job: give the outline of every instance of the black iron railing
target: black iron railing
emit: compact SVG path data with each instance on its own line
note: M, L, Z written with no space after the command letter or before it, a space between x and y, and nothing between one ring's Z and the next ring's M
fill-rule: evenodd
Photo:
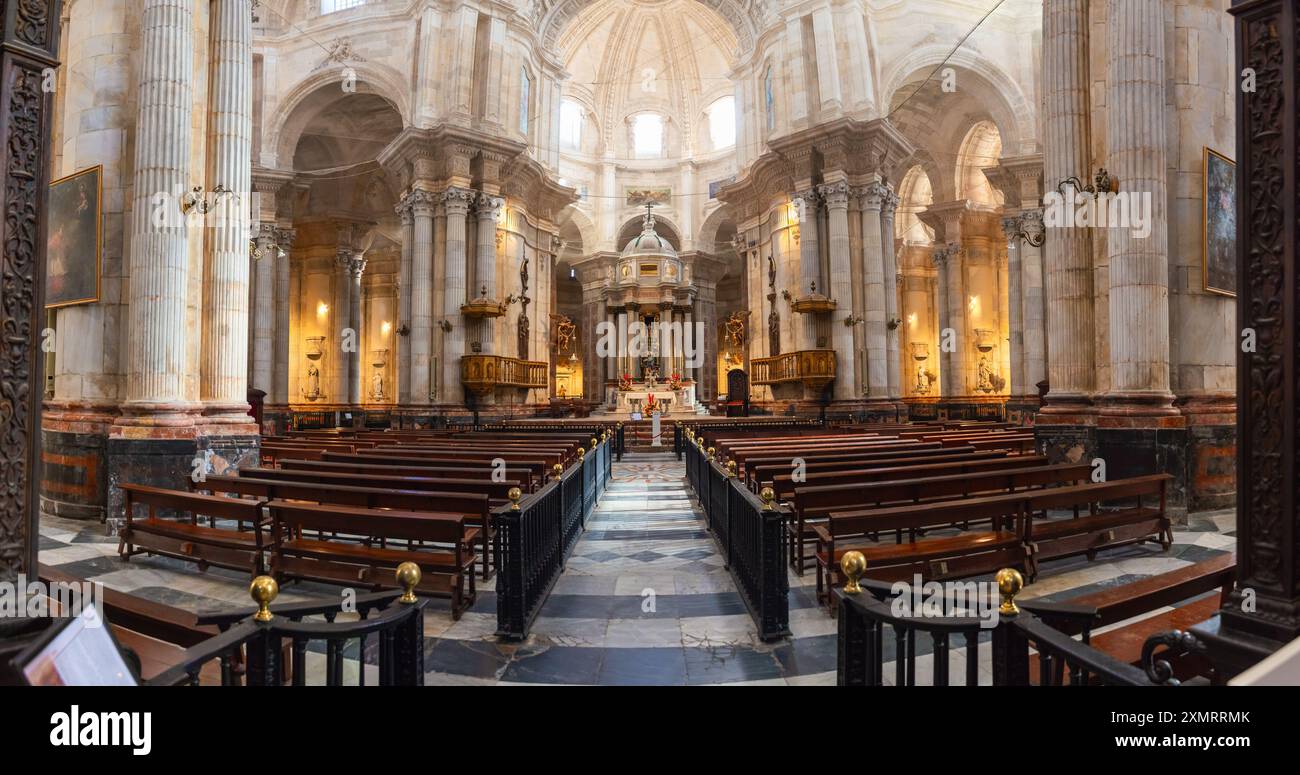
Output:
M494 540L494 555L498 564L497 588L497 635L509 639L524 639L564 567L565 563L611 476L611 459L615 442L613 436L604 436L596 447L585 450L580 460L526 499L516 490L511 491L512 503L493 511L497 528Z
M783 515L771 497L770 487L766 492L767 497L761 500L743 486L733 474L708 458L708 452L693 444L684 443L688 480L695 491L706 517L706 523L755 622L760 639L767 641L789 636L787 549L783 534Z
M199 685L205 665L220 663L220 685L306 685L308 669L306 656L310 642L325 643L325 684L332 686L344 684L344 652L353 641L357 642L357 685L366 685L366 655L374 648L378 686L416 686L424 684L423 611L428 599L416 597L412 591L421 578L416 564L404 562L396 574L404 590L361 595L354 600L358 620L342 622L335 620L342 609L342 599L292 605L270 612L269 606L279 591L273 579L264 575L254 580L250 590L261 611L199 615L198 624L216 624L221 633L188 649L177 665L147 681L149 685ZM306 617L323 617L324 621L304 621Z
M997 580L1001 600L985 598L982 606L988 613L996 609L996 617L969 615L928 615L907 605L896 611L892 604L898 591L892 585L857 579L865 565L853 565L860 557L847 559L844 569L850 583L834 592L838 600L837 683L842 686L884 686L887 662L893 661L893 685L908 686L917 684L918 635L929 641L932 651L931 674L934 686L950 684L950 657L953 648L964 648L965 685L979 685L981 650L989 647L992 685L1098 685L1151 686L1156 681L1142 668L1126 664L1047 624L1045 620L1077 614L1068 604L1033 603L1022 608L1013 601L1023 582L1017 570L1000 571ZM943 611L963 610L968 614L978 601L970 598L958 604L943 603ZM1037 655L1037 681L1031 681L1031 662ZM980 635L989 635L982 645Z

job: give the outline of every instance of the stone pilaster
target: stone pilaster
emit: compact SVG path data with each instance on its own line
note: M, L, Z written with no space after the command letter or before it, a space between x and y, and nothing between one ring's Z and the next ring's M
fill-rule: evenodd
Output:
M403 201L410 213L411 226L409 311L410 316L408 400L411 405L422 406L430 403L430 360L432 349L432 322L431 311L433 287L433 236L434 196L425 191L416 190L409 193ZM463 293L464 279L462 274L460 287Z
M818 236L818 216L821 198L815 190L808 190L797 195L800 218L799 230L800 248L799 262L800 268L800 286L793 294L796 299L809 295L815 287L817 293L825 293L825 287L820 276L820 254ZM799 315L797 348L803 350L816 349L817 337L816 316L812 314Z
M849 186L843 182L821 186L820 191L828 209L828 226L830 269L831 275L827 294L837 305L831 316L831 345L836 352L837 374L833 389L834 400L851 400L855 398L854 391L856 364L852 328L844 323L853 313L853 301L848 213Z
M888 398L889 386L888 382L885 280L883 248L881 243L882 229L880 218L882 203L889 191L877 181L859 190L863 238L864 336L867 362L866 377L867 396L874 401Z
M357 338L350 321L350 295L352 286L349 269L353 254L352 248L344 240L350 240L350 230L341 230L340 245L337 249L333 275L334 300L331 310L333 346L329 350L333 363L330 402L338 404L346 403L349 389L351 360L350 353L344 346L358 347Z
M944 267L948 312L947 326L952 332L952 351L949 356L950 376L948 397L955 398L969 395L972 387L968 385L968 353L971 348L966 324L967 298L963 266L967 253L960 245L950 244L947 249L947 260ZM942 331L940 341L943 347Z
M1022 263L1020 247L1021 241L1021 228L1019 216L1003 217L1001 226L1007 241L1007 321L1009 336L1010 362L1010 396L1015 399L1023 397L1026 393L1026 383L1024 345L1024 331L1022 299Z
M442 197L446 216L446 274L444 280L444 312L451 329L444 334L442 354L442 380L440 402L450 404L463 404L464 398L460 375L460 359L465 353L465 320L460 313L460 307L466 303L467 256L466 251L466 220L470 204L474 196L473 192L457 188L449 188Z
M475 294L490 299L498 299L496 270L497 258L496 234L498 217L504 204L503 199L487 194L480 194L476 201L477 241L475 278L476 282ZM481 327L480 339L483 354L505 355L505 350L498 351L496 344L497 318L484 318L480 320Z
M400 218L402 235L399 275L398 318L398 405L403 406L411 403L411 380L412 376L411 357L412 303L414 220L411 204L408 198L404 198L394 207ZM426 338L426 348L431 338Z
M900 200L892 190L887 190L882 199L880 220L881 228L886 326L886 350L888 395L891 401L897 401L903 396L899 334L901 322L898 287L898 271L895 244L895 212Z
M941 380L940 393L945 397L953 395L952 389L954 370L952 363L952 353L945 346L946 333L950 328L950 311L948 300L949 295L947 265L950 259L948 246L934 248L932 255L933 261L937 269L936 276L936 306L938 313L938 360Z
M354 346L347 354L348 366L348 386L347 399L350 406L359 407L363 402L362 389L363 368L362 363L362 333L363 329L362 308L362 278L366 264L366 260L361 253L354 253L350 258L346 271L350 288L348 313L349 325L356 334Z
M1027 210L1020 215L1020 224L1022 241L1019 248L1021 266L1023 346L1026 395L1037 396L1038 384L1047 378L1046 364L1047 356L1046 349L1047 345L1043 277L1043 246L1046 237L1041 210Z
M274 359L273 331L275 314L276 278L275 268L279 263L275 226L264 224L260 228L256 241L257 257L253 258L255 271L252 337L252 371L249 386L263 391L274 401L273 379Z
M1072 414L1089 403L1093 389L1094 356L1090 234L1086 229L1050 225L1047 230L1045 278L1050 359L1048 366L1050 390L1044 412ZM1088 0L1045 0L1044 9L1043 55L1044 67L1044 152L1045 186L1051 192L1071 176L1090 178L1088 118L1090 110L1088 60Z
M295 234L293 229L276 228L276 243L283 256L277 256L275 266L276 284L274 335L274 370L272 384L272 403L283 408L288 405L290 396L289 383L290 336L291 332L290 317L291 297L296 298L290 291L291 277L291 252Z
M210 19L212 72L208 141L210 165L207 178L211 187L224 186L236 194L220 197L221 216L207 234L210 251L205 262L201 379L201 392L207 424L247 426L249 258L246 198L251 190L252 81L251 8L248 0L213 0Z

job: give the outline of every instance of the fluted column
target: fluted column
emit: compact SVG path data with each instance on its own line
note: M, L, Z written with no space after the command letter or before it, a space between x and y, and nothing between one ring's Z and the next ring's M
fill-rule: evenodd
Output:
M698 391L699 369L690 365L692 361L699 360L703 345L702 336L697 336L694 324L694 318L692 307L687 307L684 312L683 337L683 344L684 348L689 342L689 348L684 351L682 379L696 381L697 387L697 399Z
M612 380L617 381L620 376L618 370L619 362L618 358L619 334L619 323L618 318L612 309L606 308L607 337L606 342L608 349L606 354L605 369L605 382ZM602 385L602 396L606 394ZM557 354L557 359L562 354Z
M446 403L463 403L464 392L461 386L460 361L465 349L465 320L460 313L460 307L467 302L466 293L467 258L466 249L466 219L469 207L474 195L471 191L450 187L442 197L446 218L446 276L444 280L444 309L447 321L453 326L443 336L442 373L442 401Z
M350 303L351 279L349 275L349 267L353 254L351 247L341 244L335 256L334 289L334 299L331 316L333 321L333 334L335 345L333 349L334 368L333 373L331 402L341 404L347 401L350 382L351 353L348 347L355 348L359 346L357 334L350 321Z
M203 324L200 374L201 392L206 414L223 416L233 423L247 422L249 260L246 192L251 191L252 92L251 9L248 0L213 0L210 20L212 75L208 140L210 152L209 184L214 188L222 184L237 195L221 197L221 214L208 235L210 251L205 262Z
M273 377L274 357L273 330L275 313L276 277L275 267L281 261L277 257L275 226L264 224L260 227L256 240L258 255L254 260L255 281L253 291L252 369L249 385L266 393L273 400Z
M895 325L887 325L885 330L888 395L890 400L897 401L903 396L899 336L901 320L898 287L898 272L895 247L895 212L900 199L888 186L882 200L880 220L886 321L896 321Z
M867 361L866 377L867 396L874 401L888 397L889 386L888 382L885 280L881 218L882 201L889 191L879 183L872 183L859 190L859 198L863 236L864 334Z
M1026 395L1026 387L1024 363L1024 335L1022 293L1021 225L1019 216L1002 218L1002 228L1007 240L1007 273L1008 323L1010 358L1010 394L1014 399Z
M818 224L820 197L815 190L809 190L798 194L800 221L799 231L800 239L800 251L799 264L800 286L794 294L796 299L807 296L813 292L825 293L825 287L820 276L820 255L818 237ZM798 315L798 327L797 348L803 350L815 349L817 341L816 315L808 313L802 314L792 313Z
M401 220L402 241L399 271L398 324L399 331L404 328L406 335L398 334L398 406L411 403L411 381L412 377L411 358L412 301L414 224L414 218L410 202L404 198L394 207ZM426 347L431 339L426 338Z
M1037 395L1039 383L1047 377L1047 349L1046 314L1043 281L1043 246L1045 239L1045 232L1041 210L1028 210L1021 214L1021 225L1023 242L1021 246L1022 284L1022 311L1021 318L1024 329L1024 352L1025 386L1028 395Z
M409 354L410 362L408 386L410 404L418 406L430 403L430 360L432 351L433 235L434 197L426 191L416 190L407 195L405 202L409 209L411 225L409 302L410 316ZM464 283L462 275L460 286L463 292Z
M1139 210L1151 218L1146 233L1127 223L1111 224L1107 241L1109 260L1109 313L1111 384L1107 399L1115 411L1126 414L1136 411L1173 414L1169 369L1169 315L1168 282L1165 26L1162 0L1129 0L1107 4L1109 71L1107 82L1107 138L1111 171L1121 181L1130 212Z
M133 184L134 192L130 248L130 289L127 396L126 413L165 415L182 409L175 404L185 401L187 314L189 262L187 235L183 220L177 214L158 227L153 223L156 192L184 192L192 186L190 165L193 100L193 16L189 0L144 0L140 24L140 70L137 102Z
M291 327L290 320L290 310L291 252L295 233L293 229L276 228L277 248L284 254L275 258L274 341L274 367L272 383L272 403L279 406L286 406L289 402L289 360Z
M477 231L476 276L477 287L474 294L490 299L497 299L496 261L497 257L496 240L497 219L501 207L505 204L501 198L482 193L476 201ZM480 340L483 354L506 354L496 350L495 343L496 318L483 318L480 322L482 327Z
M830 277L827 295L835 301L836 307L831 316L831 344L836 353L837 374L833 388L834 400L850 400L854 398L854 383L856 371L853 335L853 329L843 323L853 314L848 211L849 188L846 182L823 185L819 190L828 208L828 230L830 269Z
M938 361L940 366L941 392L942 397L951 397L954 371L951 354L945 346L945 333L950 327L950 316L948 298L947 264L950 259L949 249L945 246L935 248L931 256L937 269L936 276L936 296L935 305L937 309L939 322L938 339Z
M971 346L966 337L966 322L967 296L963 273L965 255L965 251L959 244L950 244L947 249L947 261L945 266L948 307L948 326L951 330L953 347L949 359L951 375L950 387L951 391L950 396L957 397L968 395L970 389L967 383L967 354Z
M1070 176L1089 177L1089 147L1088 0L1045 0L1043 44L1044 78L1044 177L1049 192ZM1047 229L1045 278L1050 355L1048 367L1050 388L1048 404L1079 404L1088 402L1094 385L1094 321L1091 274L1091 241L1088 229L1053 226Z
M366 264L363 254L355 253L349 262L347 269L350 284L349 303L349 326L356 332L355 345L348 355L348 404L358 407L362 402L362 335L363 328L362 311L362 289L361 282Z

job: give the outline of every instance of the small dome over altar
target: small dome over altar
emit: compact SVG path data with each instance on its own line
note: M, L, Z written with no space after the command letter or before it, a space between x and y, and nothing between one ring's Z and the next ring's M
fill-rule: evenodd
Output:
M647 213L643 223L643 229L641 233L628 242L622 251L622 257L639 257L643 256L666 257L677 258L677 253L669 241L655 231L655 218L651 213Z

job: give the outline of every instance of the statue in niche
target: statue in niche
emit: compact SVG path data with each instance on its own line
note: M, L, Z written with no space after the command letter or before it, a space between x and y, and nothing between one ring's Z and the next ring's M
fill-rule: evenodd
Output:
M384 382L382 370L376 369L372 375L371 386L371 396L373 400L384 400Z
M770 313L768 322L769 334L769 351L771 356L779 355L781 351L780 340L780 316L774 308Z
M320 373L315 363L309 361L306 371L306 376L304 392L304 397L310 400L314 400L320 397Z
M977 376L977 390L988 393L994 390L992 378L993 376L985 357L981 357L978 367Z
M519 353L518 357L527 360L529 353L528 341L529 339L530 325L529 320L525 312L521 312L518 317L518 337Z
M729 315L724 324L724 339L731 348L738 349L743 348L745 341L745 321L749 312L735 311Z
M915 388L915 392L919 395L928 395L931 384L931 377L923 365L918 365L917 370L917 379Z

